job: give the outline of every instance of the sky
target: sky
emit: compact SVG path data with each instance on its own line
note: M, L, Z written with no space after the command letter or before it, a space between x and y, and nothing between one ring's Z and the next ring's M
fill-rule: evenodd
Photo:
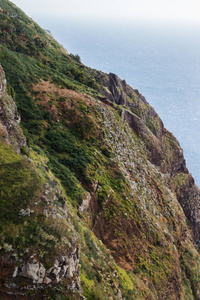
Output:
M36 0L32 1L22 0L13 0L13 2L35 20L38 21L42 18L73 18L88 19L88 18L100 20L117 20L121 21L138 20L146 20L158 22L162 21L190 24L200 24L200 0L123 0Z

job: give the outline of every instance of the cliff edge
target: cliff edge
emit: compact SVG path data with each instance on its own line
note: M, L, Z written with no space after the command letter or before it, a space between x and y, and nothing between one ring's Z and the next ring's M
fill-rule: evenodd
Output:
M0 63L0 205L0 298L5 299L166 299L200 299L200 263L199 190L187 168L181 147L175 137L165 128L161 119L143 96L116 75L103 73L85 66L78 55L69 54L49 35L10 1L0 0Z

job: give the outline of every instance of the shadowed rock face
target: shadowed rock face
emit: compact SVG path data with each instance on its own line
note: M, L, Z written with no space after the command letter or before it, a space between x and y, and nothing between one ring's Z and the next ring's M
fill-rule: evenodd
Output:
M109 76L109 88L113 97L112 102L114 102L119 105L126 105L126 97L125 95L126 85L122 83L118 76L112 73L110 73Z
M194 241L199 248L200 242L200 192L199 188L195 185L193 177L189 174L188 178L187 179L181 187L176 189L177 197L177 198L181 205L188 220L189 220L191 228L192 228L194 237Z
M150 131L142 120L136 115L130 111L125 111L125 118L129 125L134 131L139 136L144 140L147 148L150 152L150 156L149 158L151 162L158 166L160 166L162 161L162 148L159 139Z
M167 172L174 176L179 171L183 172L188 173L183 155L183 152L177 140L175 145L174 143L174 148L172 152L173 156L167 162L164 162L165 158L166 154L166 150L165 135L169 134L163 125L162 121L160 119L160 129L158 135L153 134L149 128L145 124L138 116L131 112L126 110L125 113L125 118L130 126L137 134L139 136L144 140L146 146L149 151L149 158L152 163L160 167L163 173ZM165 165L162 165L163 161Z
M119 77L116 75L112 73L109 73L108 77L105 81L105 78L103 78L104 83L107 88L108 86L108 90L107 91L105 90L102 91L102 94L106 96L107 99L119 105L126 105L126 93L125 95L126 87L126 83L121 81ZM108 92L109 89L109 94Z

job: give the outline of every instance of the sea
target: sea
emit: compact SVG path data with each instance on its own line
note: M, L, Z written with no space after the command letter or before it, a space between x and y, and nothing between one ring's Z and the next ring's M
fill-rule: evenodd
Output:
M179 142L183 150L187 168L194 178L196 183L200 188L200 71L200 31L198 25L157 23L141 21L129 21L81 20L65 19L57 20L48 24L48 21L43 25L49 29L57 40L71 53L80 55L82 62L88 66L108 73L111 72L117 74L121 79L125 79L128 84L139 91L154 108L164 123L165 128L172 132Z

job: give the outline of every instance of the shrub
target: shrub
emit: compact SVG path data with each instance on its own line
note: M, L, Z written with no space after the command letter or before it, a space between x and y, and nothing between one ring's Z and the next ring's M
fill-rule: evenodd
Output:
M49 155L49 159L50 161L48 165L52 170L56 176L58 178L59 178L62 184L65 189L66 193L72 201L73 206L77 207L76 206L81 204L82 199L82 195L84 191L80 184L76 178L70 170L65 166L58 162L58 160L54 157Z
M75 54L70 53L70 57L71 57L79 62L81 62L81 59L79 55L77 54L73 55Z
M10 84L11 83L7 83L7 86L8 94L12 96L12 97L15 102L15 95L16 97L14 89Z

